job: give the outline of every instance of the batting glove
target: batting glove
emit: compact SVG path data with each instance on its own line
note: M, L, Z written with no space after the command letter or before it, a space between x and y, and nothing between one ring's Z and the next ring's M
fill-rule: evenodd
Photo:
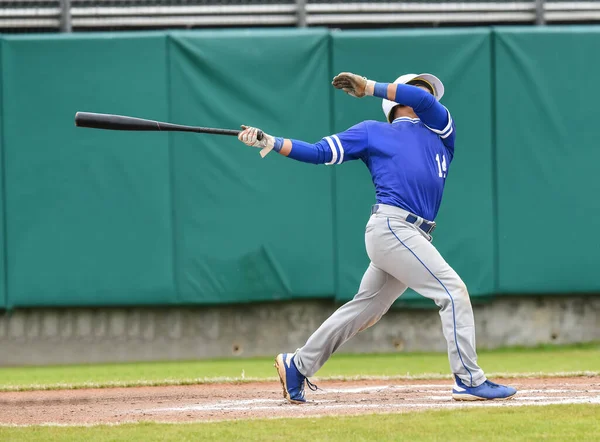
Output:
M284 141L280 138L276 138L261 131L262 137L260 140L258 139L259 129L252 127L242 125L243 130L238 135L238 139L248 146L255 147L261 149L260 154L263 158L273 149L279 151Z
M366 95L373 95L373 93L375 82L364 77L352 73L344 72L334 77L332 84L335 88L340 89L352 96L359 98L363 97Z

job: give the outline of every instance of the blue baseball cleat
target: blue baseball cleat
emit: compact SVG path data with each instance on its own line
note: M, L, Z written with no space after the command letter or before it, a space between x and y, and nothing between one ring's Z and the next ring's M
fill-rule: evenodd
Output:
M290 403L299 404L307 402L304 396L304 385L305 381L311 390L315 391L317 387L298 371L294 362L294 354L290 353L278 354L275 360L275 364L274 365L278 372L281 384L282 384L284 398L288 400Z
M454 400L461 401L492 400L503 400L510 399L515 395L517 391L515 388L496 384L488 380L476 387L468 387L461 381L459 377L455 375L455 379L456 383L452 391L452 396Z

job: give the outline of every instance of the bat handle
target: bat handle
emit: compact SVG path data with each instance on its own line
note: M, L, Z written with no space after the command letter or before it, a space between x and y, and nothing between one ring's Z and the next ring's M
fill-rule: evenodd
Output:
M257 140L260 141L262 140L264 136L264 132L262 130L258 129L257 130ZM242 126L242 127L244 130L248 127L243 125ZM238 131L237 134L238 134L243 131Z

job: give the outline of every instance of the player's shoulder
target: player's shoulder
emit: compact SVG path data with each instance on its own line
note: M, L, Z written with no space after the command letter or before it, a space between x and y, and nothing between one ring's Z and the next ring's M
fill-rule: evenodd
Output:
M390 124L385 122L374 120L366 120L362 122L368 126L386 126Z
M384 128L388 128L391 126L389 123L375 120L366 120L361 123L362 124L363 124L365 129L368 130L379 130Z
M372 120L365 120L353 125L346 130L345 133L350 134L356 134L354 135L362 134L367 135L369 131L370 131L374 128L378 127L380 125L387 125L386 123L382 123L378 121Z

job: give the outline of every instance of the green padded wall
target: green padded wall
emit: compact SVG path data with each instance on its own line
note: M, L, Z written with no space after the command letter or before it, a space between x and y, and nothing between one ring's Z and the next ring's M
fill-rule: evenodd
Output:
M20 307L54 305L122 305L167 303L175 301L172 268L168 139L165 134L113 132L76 128L73 123L76 110L115 113L158 119L167 119L166 37L162 35L122 34L89 34L73 36L44 36L4 37L2 50L4 147L5 151L9 306Z
M424 30L332 31L317 29L229 30L193 32L2 36L0 55L0 308L51 306L208 304L335 296L339 302L352 298L369 261L364 248L364 229L375 194L365 165L355 162L334 167L306 165L272 154L264 159L232 137L183 133L114 132L74 128L73 119L77 110L131 115L186 124L236 128L241 124L257 125L270 134L314 142L364 119L384 119L378 98L355 99L331 88L331 76L341 71L353 71L379 81L392 81L403 72L434 72L448 87L442 102L449 107L457 125L457 145L433 242L466 282L475 303L493 294L598 292L598 284L593 278L600 251L588 237L600 216L600 186L594 178L598 153L593 125L599 93L593 83L600 73L600 27L568 27ZM429 307L432 302L408 292L396 305Z
M438 227L434 235L434 244L467 284L474 301L493 293L495 288L494 237L494 221L492 193L492 157L491 42L490 31L486 29L467 30L417 31L362 31L333 33L333 72L351 71L377 81L392 82L401 74L428 72L438 75L445 84L446 93L442 100L451 112L457 127L456 150L447 181L444 198L437 221ZM335 171L336 183L336 230L338 249L338 278L336 294L338 299L345 300L354 296L369 261L364 246L364 230L374 198L374 189L366 166L359 162L338 166ZM333 101L334 128L337 133L365 119L385 120L379 99L369 97L359 100L336 90ZM432 302L409 291L398 300L398 305L432 305Z
M600 90L596 85L600 74L600 27L553 27L537 29L520 28L497 28L496 34L497 154L498 184L499 288L500 293L566 293L599 291L600 283L595 277L600 259L600 248L593 239L600 215L600 182L597 178L600 159L598 137L595 131Z
M330 296L334 293L332 202L332 176L329 168L300 163L272 154L261 160L257 149L245 146L233 137L205 135L174 134L171 139L173 150L176 231L175 254L177 285L182 301L188 303L219 303ZM281 30L245 31L174 32L169 39L171 119L183 123L239 129L240 124L254 125L276 136L316 140L330 131L329 108L329 38L326 30Z

